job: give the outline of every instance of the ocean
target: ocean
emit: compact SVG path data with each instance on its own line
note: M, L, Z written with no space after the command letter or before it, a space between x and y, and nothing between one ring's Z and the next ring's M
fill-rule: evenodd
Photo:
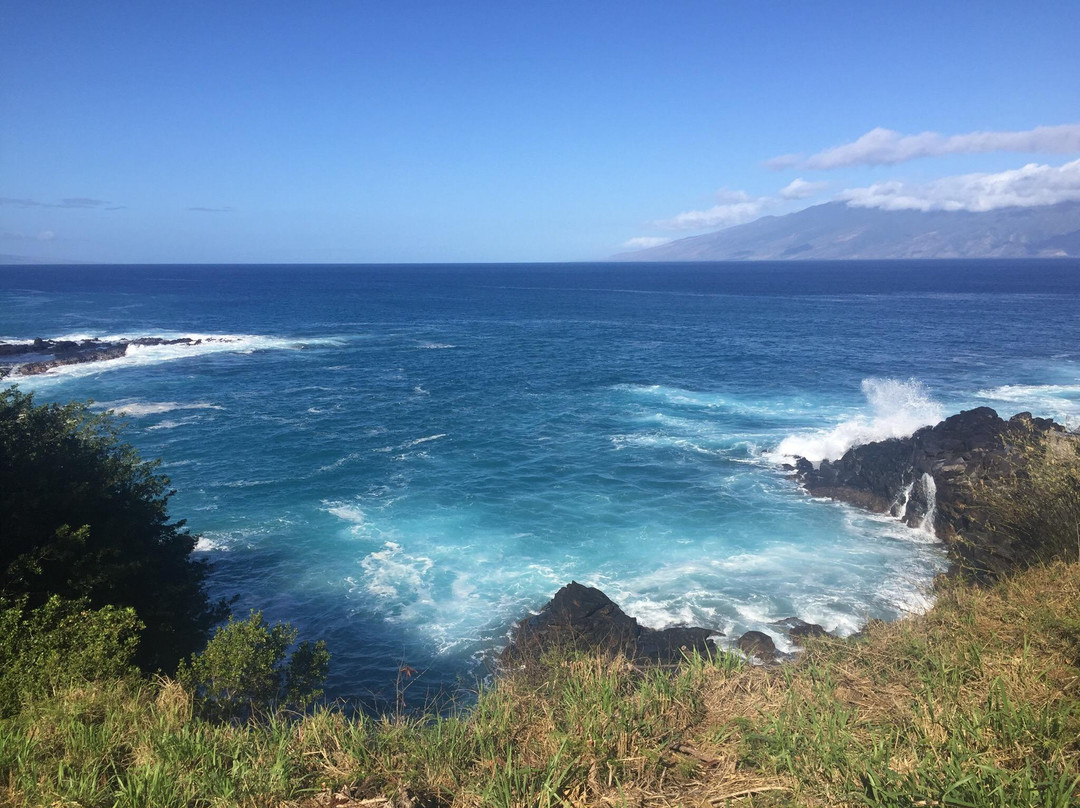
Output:
M1076 426L1080 423L1080 261L788 262L784 263L327 266L0 266L0 338L194 336L202 344L135 347L124 358L8 380L43 401L87 400L125 416L127 439L173 480L170 513L200 537L197 552L213 562L212 593L237 599L234 609L292 622L306 639L325 638L333 655L329 695L352 699L386 698L405 664L422 672L412 694L474 688L516 621L536 610L571 579L602 588L631 615L653 627L684 623L716 628L730 641L749 629L765 630L790 648L771 622L793 615L848 635L870 618L894 619L929 606L931 580L946 566L942 547L930 533L803 494L782 469L790 456L837 457L853 444L907 433L962 409L988 404L1005 416L1026 410Z

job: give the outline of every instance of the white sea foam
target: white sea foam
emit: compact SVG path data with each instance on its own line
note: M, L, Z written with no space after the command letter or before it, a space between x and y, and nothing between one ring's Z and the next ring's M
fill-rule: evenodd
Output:
M643 448L673 448L695 453L707 455L716 455L721 453L717 450L706 448L688 439L653 433L655 434L648 434L613 435L610 440L617 451L630 447Z
M398 447L400 449L408 449L429 442L441 439L447 437L447 433L441 433L428 436L405 442Z
M326 508L326 512L344 521L358 525L366 523L366 517L362 509L354 503L335 501L324 501L323 504Z
M194 549L195 552L201 552L218 551L227 549L227 545L221 541L205 536L200 536L197 540Z
M160 414L177 410L224 410L224 407L206 402L193 402L189 403L173 402L148 402L128 400L112 402L100 402L95 405L95 409L110 410L117 414L138 417Z
M337 459L331 463L320 467L317 471L317 473L323 473L335 470L353 461L357 460L361 456L361 452L352 452Z
M1080 384L1056 384L1034 385L1015 384L980 390L975 395L979 398L993 402L1005 402L1017 409L1026 409L1040 416L1051 417L1060 420L1070 420L1080 416ZM1001 413L1007 417L1013 413Z
M147 427L147 429L152 431L173 429L193 423L198 420L198 416L190 416L186 418L176 419L165 419L156 424Z
M437 350L452 349L457 347L456 345L436 342L423 342L417 345L417 349Z
M424 577L434 564L430 558L423 556L413 556L405 552L400 544L392 541L386 541L381 550L371 553L360 562L366 574L364 585L368 592L379 597L400 599L409 604L414 604L419 600L430 599L424 584Z
M850 448L870 442L909 436L921 427L938 423L944 416L943 406L932 399L926 387L917 380L867 379L862 382L862 391L866 397L870 413L860 413L829 430L819 430L791 435L783 440L769 458L783 463L794 457L803 457L816 463L822 460L839 458Z
M657 400L663 405L685 409L719 410L739 415L772 418L782 418L794 415L805 415L805 402L796 400L747 400L728 394L693 391L665 385L631 385L623 384L615 386L611 389L644 398Z

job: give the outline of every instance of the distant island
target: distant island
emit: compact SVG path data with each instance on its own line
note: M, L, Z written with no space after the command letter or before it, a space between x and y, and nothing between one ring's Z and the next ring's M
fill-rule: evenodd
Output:
M1065 202L1050 206L1005 208L986 212L887 210L852 207L844 202L829 202L783 216L767 216L752 222L702 235L679 239L656 247L618 254L612 259L626 261L837 260L858 259L1023 258L1080 257L1080 202Z

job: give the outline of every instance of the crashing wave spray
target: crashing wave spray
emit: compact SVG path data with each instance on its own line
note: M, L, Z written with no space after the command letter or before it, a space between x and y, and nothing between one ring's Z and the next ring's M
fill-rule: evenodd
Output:
M871 411L871 415L860 414L828 431L821 430L789 436L782 441L775 452L776 456L803 457L815 463L825 459L837 459L854 446L887 439L907 437L921 427L938 423L945 415L941 405L932 399L924 383L914 379L905 380L868 378L863 381L861 387Z
M890 508L890 514L901 521L905 521L912 491L915 485L914 481L904 487L893 503Z
M936 535L934 525L936 516L937 504L937 495L936 482L933 476L928 473L924 473L921 480L923 488L926 504L926 511L919 525L920 530L931 535Z

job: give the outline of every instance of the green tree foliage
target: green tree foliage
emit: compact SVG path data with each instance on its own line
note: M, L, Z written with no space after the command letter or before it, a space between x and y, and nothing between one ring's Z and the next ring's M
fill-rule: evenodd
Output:
M323 641L301 643L290 655L287 650L296 642L297 632L290 624L266 624L261 612L252 611L247 619L240 621L230 618L227 624L218 628L204 651L181 663L176 678L193 694L203 713L212 718L243 718L278 707L304 708L320 696L328 670L330 656Z
M132 661L137 647L142 626L133 609L108 606L95 610L89 609L85 601L67 601L54 596L38 609L25 609L23 605L8 605L0 610L0 718L16 714L26 700L50 696L69 686L98 679L118 679L133 672Z
M171 492L168 478L155 472L156 464L142 461L133 447L120 440L118 422L109 415L93 414L85 403L35 405L32 397L11 387L0 395L0 599L23 602L28 609L43 607L53 595L70 600L83 600L95 610L109 605L134 608L145 628L134 660L145 670L172 670L179 659L201 646L210 627L224 616L224 604L210 605L204 587L206 564L189 558L195 541L180 522L170 522L166 505Z

